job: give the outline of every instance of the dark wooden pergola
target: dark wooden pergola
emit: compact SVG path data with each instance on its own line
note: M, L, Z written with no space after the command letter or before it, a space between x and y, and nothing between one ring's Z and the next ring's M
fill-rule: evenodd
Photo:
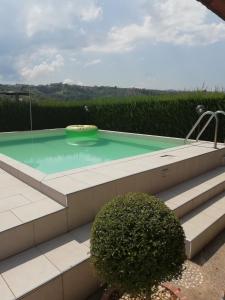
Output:
M225 0L196 0L198 1L205 5L206 7L216 14L225 21Z
M29 96L29 92L23 91L0 91L0 94L3 95L10 96L14 96L16 101L19 101L19 97L22 96Z

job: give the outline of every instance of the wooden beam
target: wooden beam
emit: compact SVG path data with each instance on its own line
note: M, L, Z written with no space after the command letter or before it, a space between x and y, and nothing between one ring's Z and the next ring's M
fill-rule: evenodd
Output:
M198 1L205 5L206 7L216 14L225 21L225 0L196 0Z

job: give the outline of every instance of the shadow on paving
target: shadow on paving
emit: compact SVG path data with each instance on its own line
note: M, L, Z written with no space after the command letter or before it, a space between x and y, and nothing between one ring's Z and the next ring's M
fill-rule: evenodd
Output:
M200 271L203 278L202 282L201 282L194 287L190 286L189 288L183 287L182 285L178 285L182 290L189 300L223 300L222 296L225 290L225 230L224 230L198 254L189 263L195 266L199 273ZM190 282L195 275L196 274L189 274Z
M99 289L95 294L94 294L86 299L87 300L101 300L102 295L104 290L104 288Z
M211 258L212 260L214 256L219 254L220 252L224 252L224 256L225 254L225 231L223 231L211 242L197 255L194 257L193 262L194 262L199 265L203 266L208 260L209 262ZM225 261L225 256L223 258Z

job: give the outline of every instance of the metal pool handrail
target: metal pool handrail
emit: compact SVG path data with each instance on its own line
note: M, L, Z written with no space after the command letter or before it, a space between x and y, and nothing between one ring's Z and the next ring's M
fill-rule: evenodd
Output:
M217 142L218 124L218 119L217 114L211 111L207 111L201 115L189 132L186 137L184 141L184 143L188 143L187 142L191 135L197 127L203 118L207 115L211 115L211 116L206 123L198 135L196 139L196 141L198 141L200 137L208 126L213 118L215 118L215 122L216 122L215 126L214 143L214 148L217 148ZM224 114L225 116L225 113Z
M210 123L213 118L216 117L216 124L215 128L217 128L218 122L217 118L218 119L215 115L211 115L211 116L206 123L202 129L199 133L196 139L197 143L198 142L201 136Z
M217 117L217 121L215 129L215 134L216 142L218 137L218 132L219 122L218 115L221 114L225 116L225 112L220 110L219 110L215 112L215 116Z

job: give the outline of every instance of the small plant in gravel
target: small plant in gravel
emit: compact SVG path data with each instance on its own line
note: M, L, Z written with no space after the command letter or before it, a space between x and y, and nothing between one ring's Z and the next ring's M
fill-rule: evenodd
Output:
M129 193L125 195L117 197L103 207L96 217L92 228L91 241L91 259L101 280L107 283L109 287L114 288L123 293L127 293L133 296L142 295L149 299L154 291L160 283L177 278L181 275L185 258L184 232L175 214L167 208L165 204L155 197L147 194L139 193Z

